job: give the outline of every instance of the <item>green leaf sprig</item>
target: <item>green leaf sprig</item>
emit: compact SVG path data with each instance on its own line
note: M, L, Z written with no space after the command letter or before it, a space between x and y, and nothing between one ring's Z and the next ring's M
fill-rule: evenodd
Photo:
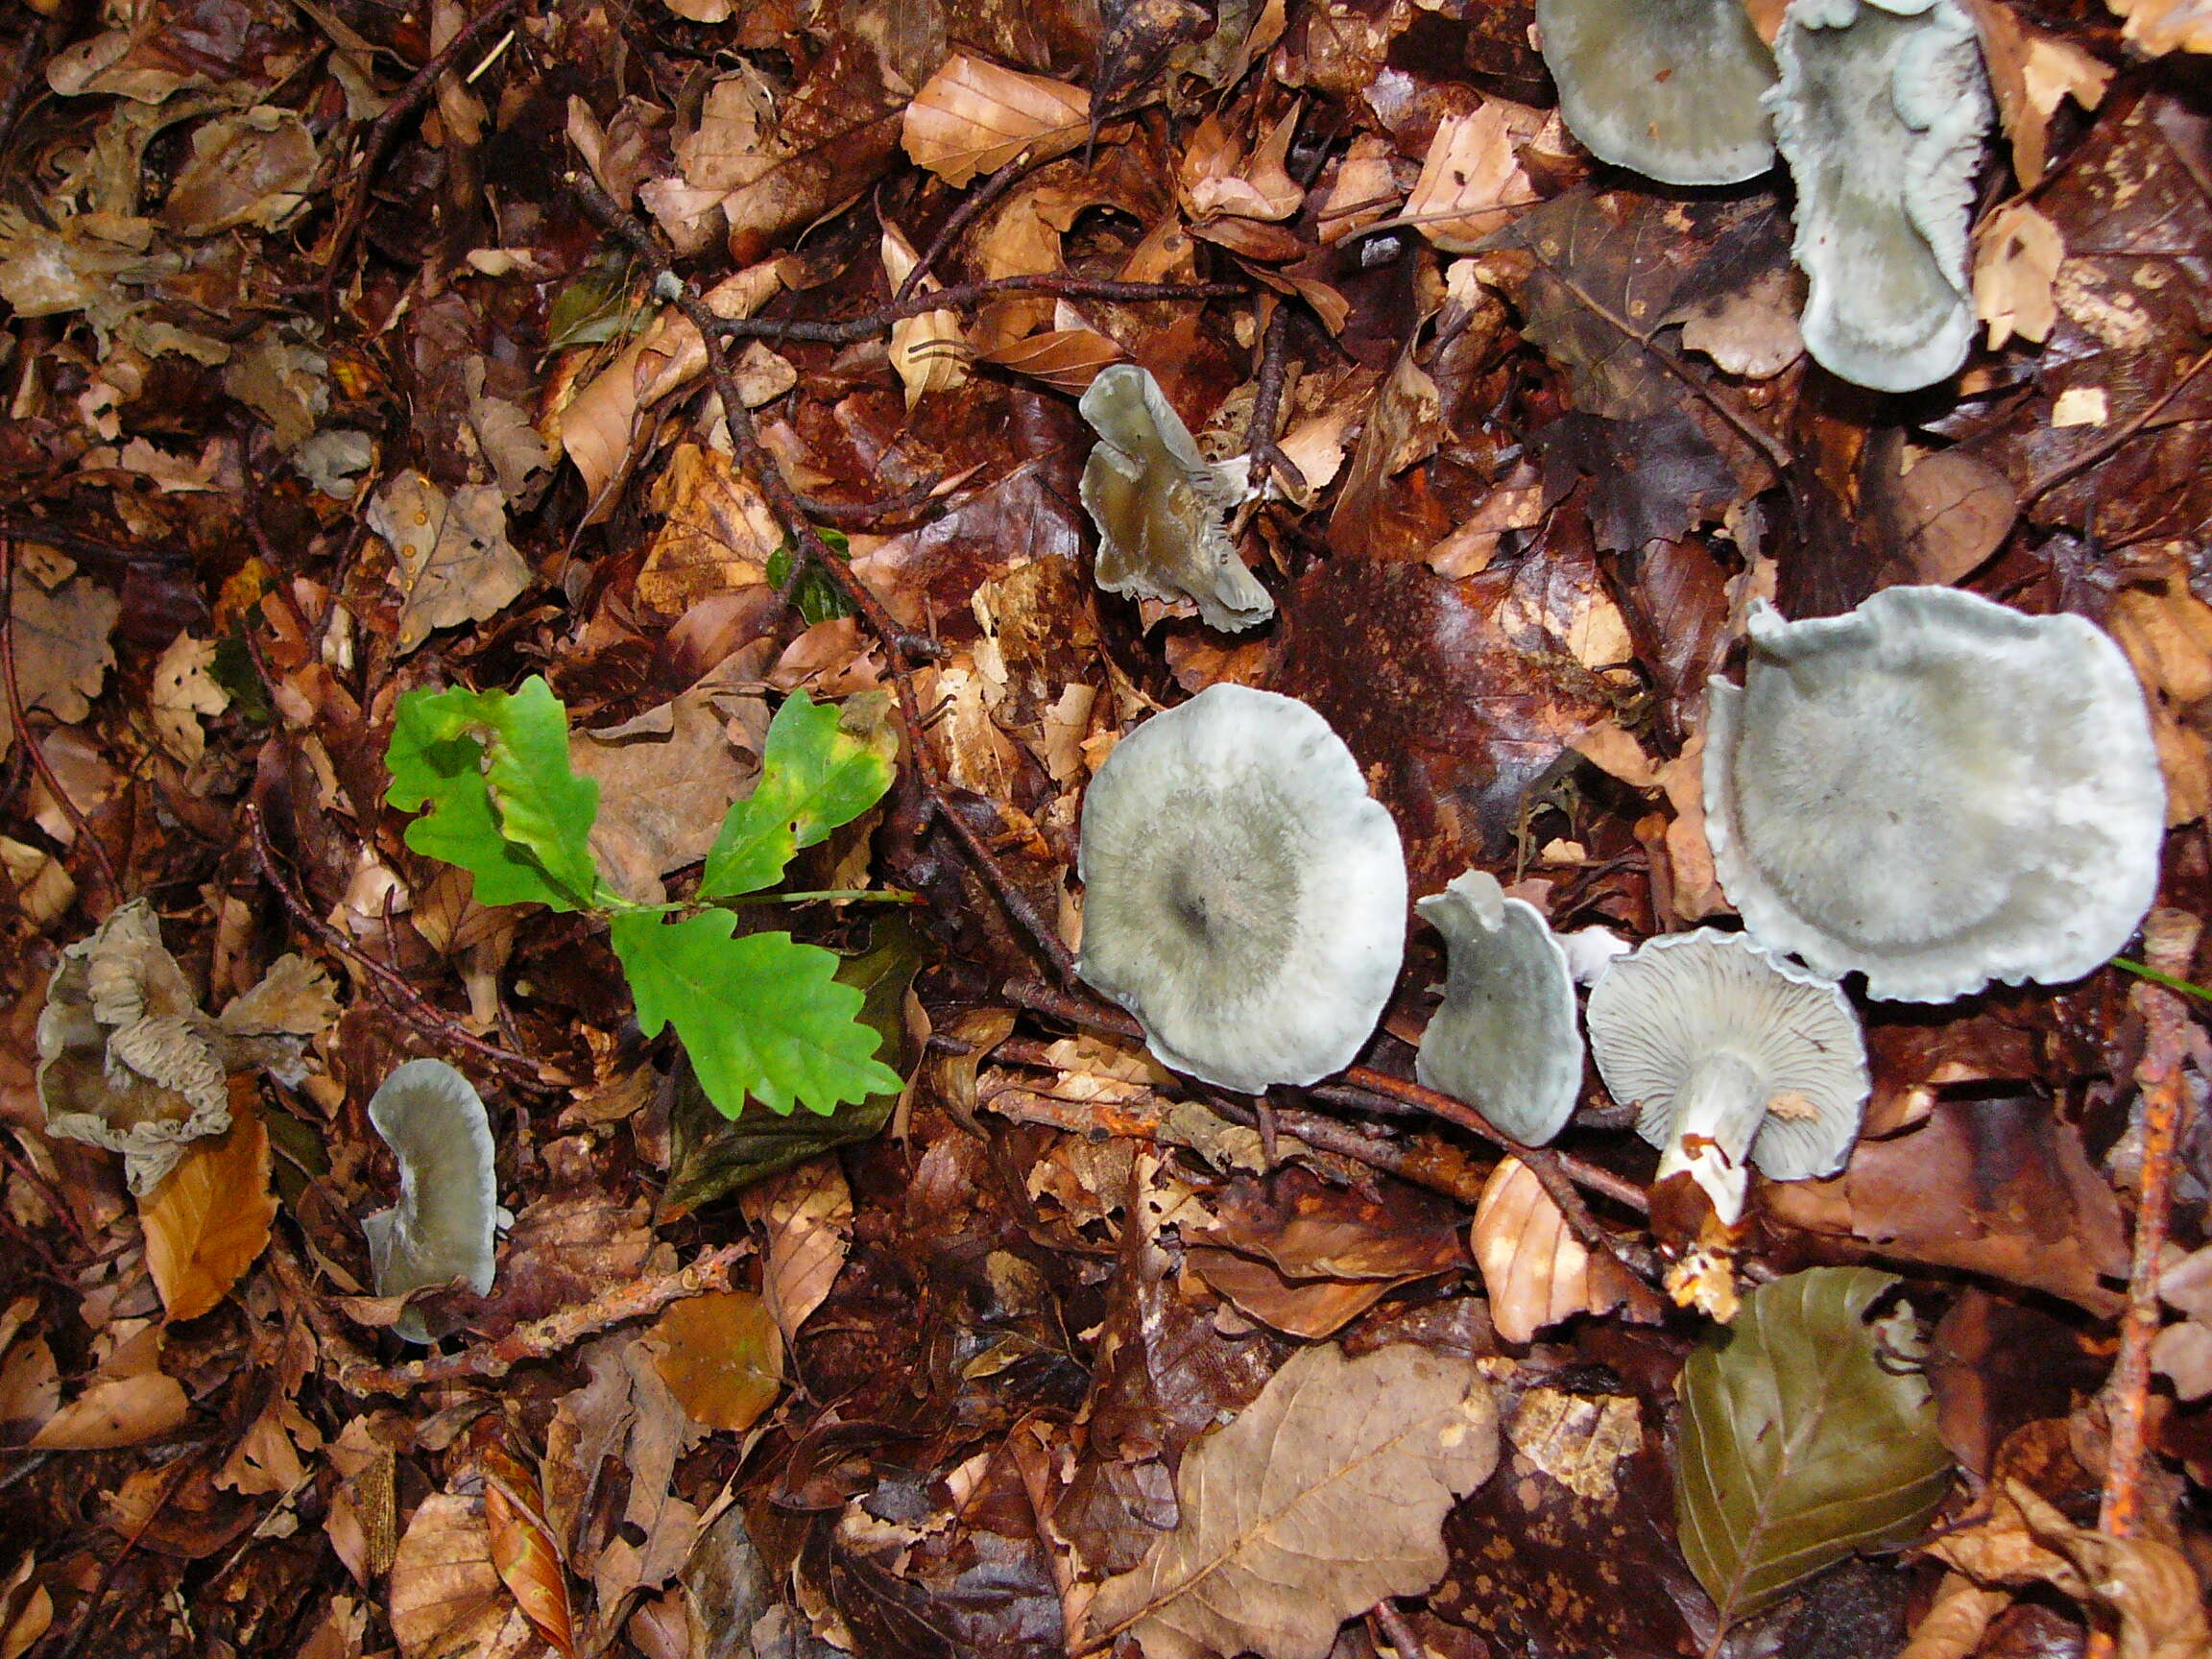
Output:
M839 957L781 931L734 936L735 915L722 907L682 916L684 906L637 904L618 896L600 878L589 845L599 788L568 766L568 711L540 676L514 691L413 691L401 697L387 757L392 805L420 813L404 833L409 848L470 872L480 903L534 902L605 917L648 1037L673 1024L711 1102L733 1119L750 1097L782 1115L800 1103L819 1115L901 1088L900 1076L875 1057L880 1035L859 1020L863 994L835 977ZM770 724L756 791L732 805L707 861L698 898L709 902L757 893L781 880L791 858L875 805L893 780L888 744L845 732L834 708L815 705L802 690L788 697Z

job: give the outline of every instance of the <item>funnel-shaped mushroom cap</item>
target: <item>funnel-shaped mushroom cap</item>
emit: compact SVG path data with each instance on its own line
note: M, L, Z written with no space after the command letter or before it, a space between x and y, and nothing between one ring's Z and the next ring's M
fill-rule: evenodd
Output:
M1150 373L1134 365L1117 364L1098 373L1078 406L1099 437L1080 480L1079 496L1100 532L1095 581L1108 591L1165 602L1194 600L1207 625L1231 633L1255 627L1274 615L1274 600L1239 559L1223 523L1244 489L1243 467L1209 463Z
M1276 1083L1307 1084L1349 1065L1371 1032L1397 978L1404 944L1408 888L1398 833L1386 810L1369 796L1355 757L1317 712L1293 699L1224 683L1150 720L1117 745L1088 789L1082 811L1079 871L1086 887L1080 974L1137 1017L1162 1063L1224 1088L1255 1094Z
M1829 372L1857 384L1893 393L1919 389L1952 374L1964 359L1976 325L1967 281L1967 242L1973 185L1991 114L1972 19L1959 0L1792 0L1774 48L1782 78L1768 97L1777 143L1791 168L1797 193L1793 254L1811 284L1801 327L1808 350Z
M1836 983L1783 962L1743 935L1701 929L1650 940L1608 970L1590 994L1586 1019L1593 1053L1614 1098L1639 1107L1638 1131L1654 1145L1667 1146L1687 1128L1724 1142L1732 1137L1710 1124L1685 1124L1684 1118L1698 1093L1719 1078L1740 1092L1750 1159L1772 1179L1789 1180L1829 1175L1841 1168L1856 1139L1870 1085L1860 1023Z
M494 1277L494 1236L498 1215L492 1134L483 1102L466 1077L449 1064L426 1058L397 1067L376 1092L368 1108L371 1122L397 1155L401 1186L399 1204L364 1218L377 1296L391 1296L461 1278L479 1295L490 1292ZM418 1342L428 1339L421 1314L410 1307L393 1327L401 1337Z
M1758 940L1835 976L1861 970L1875 998L1947 1001L1995 980L2067 981L2092 971L2124 946L2154 897L2164 825L2164 787L2143 693L2119 646L2076 615L2031 617L1955 589L1901 586L1881 591L1847 615L1789 623L1762 605L1750 616L1751 654L1743 689L1714 682L1703 782L1709 837L1722 886Z
M1751 24L1742 0L1537 0L1536 13L1543 54L1557 86L1562 116L1575 136L1597 156L1670 184L1728 184L1752 178L1772 164L1773 143L1762 94L1775 83L1775 61Z
M1583 1046L1576 1026L1575 986L1567 953L1538 909L1523 901L1505 898L1494 876L1472 870L1452 881L1443 894L1418 900L1416 908L1446 937L1450 964L1444 1000L1423 1036L1415 1062L1418 1081L1468 1102L1499 1130L1527 1144L1542 1144L1556 1135L1573 1114L1582 1078Z

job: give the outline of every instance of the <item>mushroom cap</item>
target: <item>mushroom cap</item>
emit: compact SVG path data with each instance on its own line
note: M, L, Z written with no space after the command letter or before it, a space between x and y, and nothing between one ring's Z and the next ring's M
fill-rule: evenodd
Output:
M1575 136L1598 157L1676 185L1726 184L1752 178L1771 165L1774 146L1762 95L1775 83L1775 60L1750 22L1742 0L1535 0L1543 55L1557 86L1562 116Z
M1845 380L1881 391L1909 392L1943 379L1962 364L1976 326L1967 280L1967 240L1974 181L1991 114L1973 21L1960 0L1792 0L1774 46L1781 78L1767 98L1777 144L1791 168L1797 192L1793 256L1810 280L1801 328L1808 350L1823 367Z
M1838 984L1783 961L1744 935L1709 929L1654 938L1609 969L1591 992L1585 1018L1594 1057L1611 1094L1639 1108L1638 1131L1650 1142L1664 1147L1672 1136L1677 1096L1700 1060L1725 1051L1754 1071L1769 1106L1748 1155L1770 1179L1792 1180L1832 1174L1842 1166L1856 1139L1871 1085L1860 1024Z
M396 1069L377 1090L367 1108L372 1124L392 1148L398 1164L401 1188L399 1203L363 1218L377 1296L392 1296L461 1277L480 1296L493 1284L495 1231L498 1217L493 1143L484 1104L465 1075L442 1060L411 1060ZM421 1313L410 1307L393 1328L409 1341L428 1340Z
M1862 970L1874 998L1942 1002L1998 980L2074 980L2110 958L2129 938L2156 894L2166 794L2144 696L2121 648L2089 621L2068 614L2032 617L1958 589L1910 586L1884 589L1846 615L1790 623L1761 604L1750 614L1751 654L1743 688L1713 681L1703 778L1708 836L1721 884L1756 938L1834 976Z
M1115 364L1099 372L1078 403L1080 411L1099 436L1080 480L1079 496L1100 533L1094 577L1101 588L1125 596L1166 602L1195 601L1205 624L1225 632L1244 631L1267 620L1276 612L1272 597L1238 555L1223 522L1243 493L1243 468L1208 462L1150 372L1132 364Z
M1471 870L1452 881L1443 893L1417 901L1416 908L1446 937L1449 967L1444 1001L1427 1027L1416 1054L1417 1080L1472 1104L1493 1126L1526 1144L1539 1145L1551 1140L1571 1118L1580 1092L1584 1049L1576 1024L1575 982L1568 954L1540 911L1522 900L1505 898L1494 876Z
M1358 762L1320 714L1297 700L1223 682L1145 723L1116 746L1091 783L1083 805L1078 870L1086 888L1080 975L1139 1019L1153 1051L1166 1065L1224 1088L1253 1094L1278 1083L1307 1084L1348 1066L1371 1032L1396 981L1404 947L1408 888L1398 832L1387 811L1368 795Z

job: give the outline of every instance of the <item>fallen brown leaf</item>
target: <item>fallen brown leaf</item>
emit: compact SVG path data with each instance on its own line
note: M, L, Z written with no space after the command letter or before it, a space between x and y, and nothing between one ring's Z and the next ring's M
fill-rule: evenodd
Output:
M268 1135L250 1086L231 1089L231 1124L223 1134L190 1143L177 1166L140 1203L148 1266L171 1321L199 1318L218 1304L266 1247L278 1204L270 1187L272 1161Z
M1294 1354L1231 1426L1187 1450L1176 1481L1182 1521L1139 1569L1103 1583L1089 1611L1094 1644L1126 1629L1134 1632L1149 1659L1198 1659L1207 1653L1255 1651L1273 1659L1326 1659L1340 1623L1388 1596L1423 1594L1436 1582L1447 1563L1438 1528L1454 1501L1484 1481L1497 1462L1497 1415L1488 1385L1470 1362L1398 1344L1351 1361L1329 1344Z
M767 1258L761 1294L786 1342L795 1340L805 1320L828 1296L848 1254L854 1213L854 1200L835 1156L816 1157L744 1190L740 1204L747 1217L767 1234Z
M1024 152L1040 158L1066 154L1081 145L1089 134L1090 96L1083 88L1005 68L957 51L945 60L905 108L902 140L908 156L959 189L979 174L993 172Z
M1525 1344L1540 1330L1581 1312L1607 1312L1630 1298L1632 1286L1624 1272L1609 1259L1594 1260L1568 1229L1565 1218L1527 1166L1510 1157L1501 1163L1484 1186L1471 1229L1471 1243L1489 1294L1492 1318L1502 1339Z
M762 1298L749 1291L733 1291L688 1298L671 1305L654 1324L655 1368L676 1401L695 1422L725 1432L743 1432L774 1404L782 1389L782 1339Z

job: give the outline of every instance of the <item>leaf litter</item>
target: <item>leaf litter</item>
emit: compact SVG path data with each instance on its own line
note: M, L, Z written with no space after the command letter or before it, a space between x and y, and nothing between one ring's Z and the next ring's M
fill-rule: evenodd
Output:
M1527 5L720 5L386 10L154 0L123 15L25 14L6 41L0 705L9 997L0 1034L0 1458L13 1523L0 1566L0 1652L1064 1654L1973 1654L2200 1651L2212 1435L2212 1111L2198 1011L2114 970L1933 1007L1855 1000L1873 1070L1866 1126L1839 1175L1754 1186L1744 1226L1719 1241L1744 1306L1728 1331L1664 1299L1669 1252L1701 1242L1594 1073L1553 1144L1521 1148L1411 1077L1447 964L1422 929L1362 1064L1311 1089L1233 1097L1167 1072L1077 979L1083 790L1139 722L1224 679L1303 698L1343 737L1398 828L1416 898L1479 868L1558 927L1632 941L1734 919L1703 831L1704 702L1762 599L1801 620L1901 583L1946 585L2108 630L2145 688L2172 827L2143 961L2175 982L2206 981L2187 920L2212 914L2212 569L2203 561L2212 135L2189 67L2212 25L2189 0L1970 0L1999 121L1970 226L1978 344L1957 377L1905 397L1848 388L1804 357L1789 204L1774 180L1682 193L1590 162L1555 110ZM505 1232L492 1291L428 1294L440 1343L405 1341L361 1230L407 1179L365 1114L382 1077L424 1057L460 1067L487 1102ZM1084 395L1100 376L1156 390L1195 510L1091 517ZM1131 578L1132 519L1179 527Z

